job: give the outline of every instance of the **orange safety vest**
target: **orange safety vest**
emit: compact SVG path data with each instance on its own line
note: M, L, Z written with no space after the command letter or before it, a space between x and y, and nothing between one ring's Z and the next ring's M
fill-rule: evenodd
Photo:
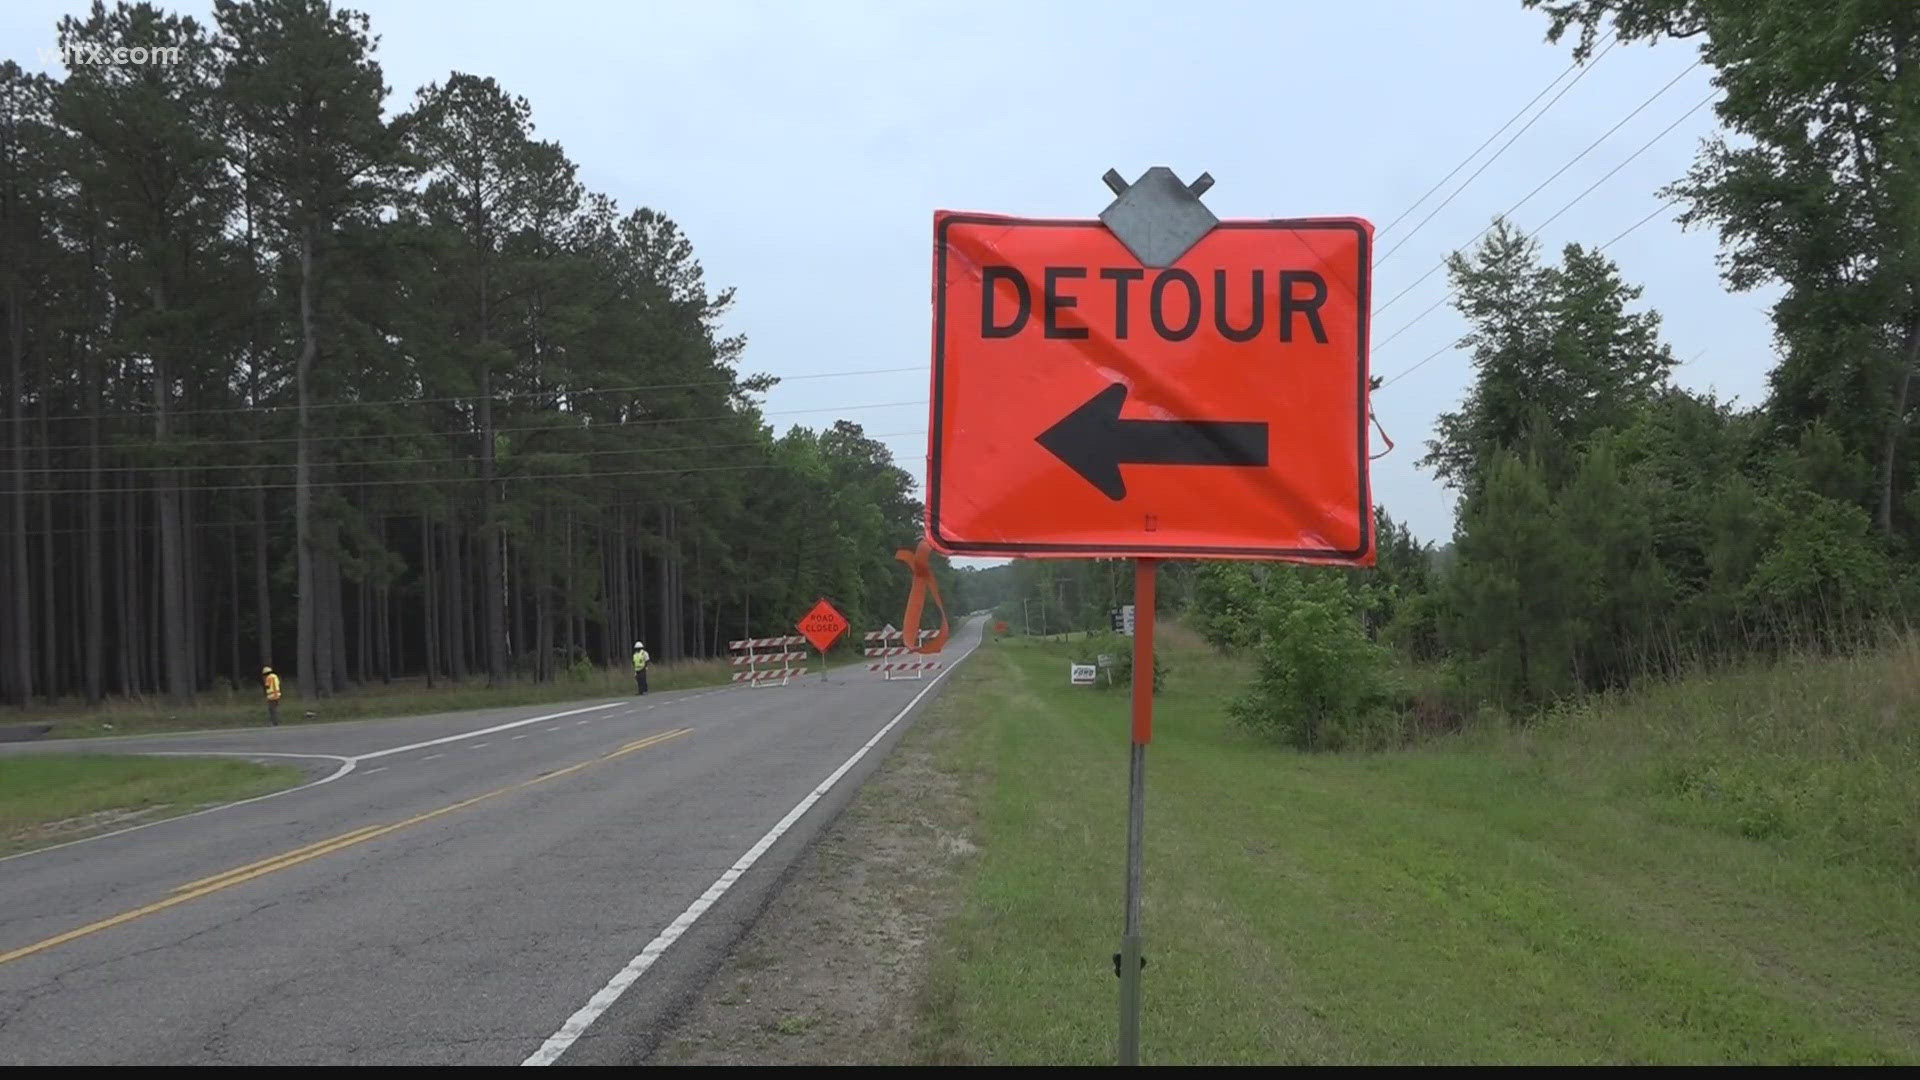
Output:
M280 680L277 673L268 673L265 677L265 685L266 699L271 702L280 700L282 695Z

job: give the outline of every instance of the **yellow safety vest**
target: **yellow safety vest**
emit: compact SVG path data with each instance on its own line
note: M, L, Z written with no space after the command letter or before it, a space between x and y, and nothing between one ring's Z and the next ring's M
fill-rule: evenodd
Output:
M650 659L649 654L644 650L638 650L633 653L633 667L635 671L639 671L644 670Z
M271 701L278 701L282 697L280 680L277 673L270 673L265 676L265 684L266 700Z

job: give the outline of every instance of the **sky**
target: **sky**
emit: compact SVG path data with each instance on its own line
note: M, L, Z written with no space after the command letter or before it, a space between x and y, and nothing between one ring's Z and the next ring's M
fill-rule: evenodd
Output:
M1372 371L1388 380L1372 403L1393 450L1375 435L1374 499L1424 540L1449 539L1455 501L1417 462L1439 414L1457 405L1473 374L1456 342L1465 325L1448 304L1442 261L1506 211L1553 256L1567 243L1603 244L1646 219L1607 250L1662 317L1682 385L1747 404L1759 402L1774 355L1767 313L1776 292L1728 293L1719 279L1712 230L1683 231L1655 192L1686 172L1701 141L1715 133L1709 76L1690 42L1622 45L1571 74L1569 43L1547 44L1545 17L1513 0L1260 0L1171 4L1146 0L690 2L364 0L346 5L370 14L394 112L453 70L491 76L531 103L538 136L560 142L590 189L670 215L689 235L711 286L738 289L726 330L749 339L741 370L785 378L765 399L776 427L851 419L887 444L902 467L925 475L933 211L951 208L1040 217L1094 217L1112 198L1100 179L1109 167L1132 179L1154 164L1217 181L1204 200L1220 218L1362 216L1376 226ZM11 0L0 7L0 56L58 75L54 29L61 14L84 14L86 0ZM1554 88L1423 203L1419 200L1548 86ZM211 23L211 0L162 4Z

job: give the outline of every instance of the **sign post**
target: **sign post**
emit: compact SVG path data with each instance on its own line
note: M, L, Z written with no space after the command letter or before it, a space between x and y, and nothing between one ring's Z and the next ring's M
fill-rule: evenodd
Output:
M1132 704L1132 727L1129 766L1129 809L1127 839L1124 930L1118 968L1121 982L1120 1063L1133 1066L1139 1064L1140 984L1143 964L1140 919L1144 821L1144 777L1146 745L1151 741L1153 680L1154 611L1157 564L1152 558L1136 560L1136 610Z
M1120 983L1119 1061L1139 1064L1143 955L1142 916L1145 751L1153 730L1156 568L1165 558L1256 559L1367 567L1375 562L1368 447L1371 224L1357 217L1220 221L1199 198L1214 182L1205 174L1189 185L1165 167L1153 167L1130 185L1111 169L1104 178L1117 197L1097 219L1035 219L946 211L935 212L933 364L926 507L928 540L946 555L1135 559L1135 604L1115 614L1115 629L1134 635L1124 928L1114 967Z

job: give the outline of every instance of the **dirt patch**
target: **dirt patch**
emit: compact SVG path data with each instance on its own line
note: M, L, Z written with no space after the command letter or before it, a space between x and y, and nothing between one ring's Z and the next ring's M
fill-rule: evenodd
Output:
M21 830L5 837L6 845L24 848L38 847L133 824L161 815L172 809L171 804L158 804L136 808L103 810L75 817L44 823Z
M950 687L903 737L833 826L802 859L790 881L739 943L652 1058L654 1064L737 1065L908 1064L915 1014L927 972L929 945L957 904L965 867L978 854L969 781L942 768L944 746L961 735L956 726L957 687Z

